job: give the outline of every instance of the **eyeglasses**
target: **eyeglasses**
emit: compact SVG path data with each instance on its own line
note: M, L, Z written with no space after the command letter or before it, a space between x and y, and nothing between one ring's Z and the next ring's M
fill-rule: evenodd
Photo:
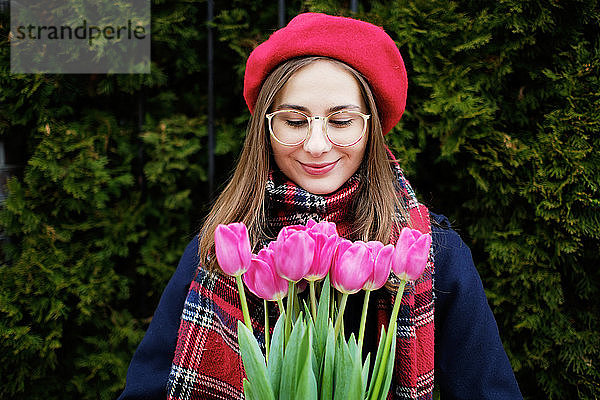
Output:
M366 132L367 121L371 116L357 111L345 110L336 111L326 116L309 116L297 110L279 110L266 115L268 122L270 133L276 141L285 146L293 146L300 145L310 136L312 121L322 121L324 134L331 143L340 147L346 147L351 146L359 142Z

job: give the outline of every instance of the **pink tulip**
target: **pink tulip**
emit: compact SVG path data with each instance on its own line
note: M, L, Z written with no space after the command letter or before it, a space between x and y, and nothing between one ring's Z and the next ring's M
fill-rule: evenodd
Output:
M283 239L288 237L294 233L296 233L300 231L304 232L307 231L307 227L304 225L290 225L283 227L280 231L278 235L277 240Z
M334 222L324 221L317 223L310 218L306 225L307 230L310 232L315 232L324 234L328 236L337 235L337 231L336 226Z
M397 241L392 259L392 269L396 276L403 280L416 280L423 272L426 265L431 244L431 234L423 234L417 230L404 227L401 232Z
M334 223L324 221L316 223L311 219L307 224L308 229L307 232L313 239L315 243L314 256L313 263L304 278L310 281L317 281L323 279L329 271L339 238Z
M243 276L244 282L250 291L261 298L270 301L277 301L282 299L286 296L288 289L288 282L276 273L274 267L273 252L268 249L261 249L257 255L253 256L249 268Z
M392 258L395 248L393 245L389 244L385 246L381 242L375 241L371 241L366 244L369 249L370 257L368 265L370 269L370 274L363 287L364 290L376 290L382 287L387 282L392 266Z
M359 241L353 243L346 239L340 239L331 269L330 273L331 283L338 291L348 294L352 294L357 292L362 289L371 272L368 267L364 267L369 263L370 253L366 243Z
M215 247L216 255L218 263L224 273L233 276L238 276L244 273L248 268L250 264L252 254L247 229L243 223L232 223L227 225L219 224L214 233Z
M297 282L305 276L313 262L315 245L314 241L307 232L295 226L288 226L281 230L275 243L269 246L274 252L275 269L278 275L292 282Z

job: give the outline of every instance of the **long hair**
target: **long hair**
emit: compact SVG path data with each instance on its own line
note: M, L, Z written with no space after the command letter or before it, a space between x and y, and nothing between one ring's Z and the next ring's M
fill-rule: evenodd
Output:
M371 115L367 138L368 142L364 157L358 170L360 184L352 206L348 211L354 214L352 218L353 223L349 239L366 241L374 239L388 244L393 227L399 228L402 219L410 224L410 219L405 205L400 202L394 187L395 176L386 152L385 143L374 97L367 81L359 72L346 64L334 59L318 56L309 56L290 59L276 67L263 83L247 128L246 137L237 165L229 182L217 199L203 222L200 232L199 253L201 265L206 269L220 271L214 255L214 232L218 224L228 224L234 222L243 222L248 229L251 246L255 251L260 240L267 235L267 219L265 203L265 189L269 171L273 164L272 151L266 127L265 116L272 105L276 95L294 73L303 67L318 60L325 60L340 66L351 73L359 84L363 97ZM402 214L403 218L398 218L398 212Z

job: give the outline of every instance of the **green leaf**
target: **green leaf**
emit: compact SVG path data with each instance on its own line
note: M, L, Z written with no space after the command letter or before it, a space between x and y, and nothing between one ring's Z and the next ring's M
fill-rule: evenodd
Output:
M315 355L317 351L317 346L316 341L314 336L315 328L310 311L305 301L304 303L305 313L306 317L308 332L310 332L311 341L312 360L312 364L313 372L317 381L321 380L320 379L320 362Z
M363 369L362 365L361 352L357 344L354 334L351 334L348 344L348 350L352 365L348 399L357 400L363 400L365 396L363 388L365 386L362 381L362 377Z
M388 358L383 384L380 393L379 400L385 400L387 397L390 388L391 382L393 376L395 355L396 343L396 335L394 335L391 345L390 354Z
M295 367L296 374L295 379L296 382L299 382L302 372L304 364L306 360L311 358L310 355L312 351L311 346L311 342L312 330L309 321L302 334L302 336L298 350L298 354ZM303 325L305 322L302 313L301 313L298 319ZM309 319L308 314L306 319Z
M256 388L255 387L248 379L244 378L243 381L243 387L245 398L248 400L261 400L260 396L257 392Z
M374 365L373 371L369 382L368 399L371 399L372 393L376 378L380 369L384 350L386 338L386 332L385 327L382 327L381 333Z
M269 380L267 378L267 373L265 360L256 339L250 330L240 321L238 321L238 339L240 351L246 374L252 386L261 400L275 399Z
M363 366L362 373L362 391L363 393L367 393L368 376L370 365L370 353L368 353Z
M351 361L347 349L347 345L343 339L340 339L336 344L334 382L334 400L342 400L347 398L348 392L348 375L350 374L351 366Z
M267 374L273 390L274 396L277 400L279 396L279 392L281 377L281 373L283 361L284 350L283 346L284 336L285 312L282 312L275 325L272 338L269 357L267 365Z
M296 384L297 386L297 378L298 374L296 370L297 362L299 355L300 345L306 329L302 318L302 314L300 314L294 325L287 345L284 351L283 366L281 373L281 378L279 396L279 400L290 400L294 399Z
M333 388L334 366L336 344L335 341L335 332L331 321L329 319L325 350L321 370L321 387L320 400L332 400Z
M312 399L316 400L318 392L317 385L312 365L313 361L312 353L310 352L311 344L311 330L310 328L305 331L299 354L305 355L307 356L298 357L298 368L300 373L297 379L296 398L302 400L306 399L310 400Z
M359 349L355 338L354 333L352 333L347 343L348 344L349 354L353 362L357 362L361 363L361 354L360 349Z
M319 368L319 373L316 380L320 381L321 377L321 370L320 368L322 364L325 351L325 348L328 337L328 326L330 306L330 290L329 275L327 275L321 287L321 292L318 304L317 313L317 317L315 322L314 337L314 346L313 344L315 359L315 363Z
M352 354L355 350L350 350L351 347L357 348L353 335L351 335L350 342L350 346L342 339L338 342L335 357L334 400L361 400L365 397L362 392L362 363L359 357L356 361Z

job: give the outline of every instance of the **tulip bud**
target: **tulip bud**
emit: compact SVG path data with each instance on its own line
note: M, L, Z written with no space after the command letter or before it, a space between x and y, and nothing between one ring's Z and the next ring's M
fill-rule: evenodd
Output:
M312 219L307 222L308 233L313 239L315 243L314 256L313 262L305 277L308 281L317 281L323 279L329 271L338 242L339 238L334 223L325 221L315 223Z
M252 254L247 229L243 223L232 223L227 225L219 224L214 232L215 250L218 263L224 273L233 276L238 276L244 273L248 268L250 264Z
M288 282L279 276L275 271L272 251L267 249L261 249L257 256L253 256L249 268L243 276L244 282L250 291L260 298L270 301L277 301L282 299L286 296L288 289Z
M376 290L382 287L387 282L392 266L392 258L395 248L393 245L389 244L385 246L381 242L373 241L366 243L370 253L369 267L370 269L370 274L362 289L369 290Z
M297 282L305 276L312 264L314 257L315 242L306 231L300 230L293 227L284 227L278 236L277 240L271 247L274 251L275 268L278 275L292 282Z
M328 236L337 235L337 231L335 222L323 221L317 223L310 218L306 225L308 232L316 232L324 234Z
M392 269L396 276L403 280L416 280L424 271L427 261L431 244L431 234L423 234L417 230L404 227L401 232L397 241L392 259Z
M355 293L362 289L371 272L368 267L365 268L369 261L370 255L369 250L365 242L359 241L353 243L346 239L340 239L332 267L330 273L331 283L338 291L349 294Z

